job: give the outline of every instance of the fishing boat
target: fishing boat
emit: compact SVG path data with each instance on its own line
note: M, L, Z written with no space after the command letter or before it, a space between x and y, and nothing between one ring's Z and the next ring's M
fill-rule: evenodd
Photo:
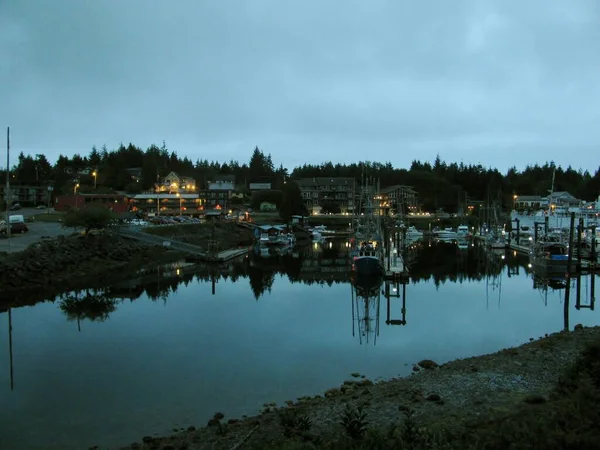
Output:
M540 241L533 246L530 256L530 263L532 264L534 271L546 273L564 273L567 271L568 259L568 248L566 244L562 242L548 241Z
M354 244L353 259L352 270L358 274L365 275L377 275L384 273L383 260L383 242L381 236L379 220L379 216L375 215L375 208L373 202L377 190L375 184L369 185L365 183L361 190L359 206L363 213L356 220L353 244Z

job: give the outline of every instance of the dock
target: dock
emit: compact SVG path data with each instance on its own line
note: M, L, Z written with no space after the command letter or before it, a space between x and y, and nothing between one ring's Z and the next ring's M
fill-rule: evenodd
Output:
M176 240L159 236L149 234L139 230L126 227L115 227L115 231L119 234L150 245L160 245L174 250L183 252L187 254L186 261L193 262L225 262L242 256L248 253L248 248L229 249L218 252L205 251L202 247Z
M392 244L390 244L384 256L384 266L385 270L384 275L385 280L404 280L410 278L406 266L405 266L403 258L396 247Z

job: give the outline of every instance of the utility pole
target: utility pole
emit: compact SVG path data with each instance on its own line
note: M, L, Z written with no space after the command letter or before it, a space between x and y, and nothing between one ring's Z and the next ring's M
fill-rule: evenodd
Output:
M11 236L10 217L10 204L12 200L12 196L10 192L10 127L7 127L7 152L6 175L5 202L6 204L6 235L9 240ZM9 247L10 245L10 239L9 241Z

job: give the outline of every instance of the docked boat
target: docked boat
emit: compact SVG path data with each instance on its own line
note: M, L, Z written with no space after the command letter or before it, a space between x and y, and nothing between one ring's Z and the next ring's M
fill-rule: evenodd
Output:
M457 232L452 229L454 228L449 227L447 228L441 229L437 228L433 230L433 233L435 237L446 240L447 239L456 239L457 237Z
M534 245L530 257L530 261L534 269L546 273L564 273L567 271L568 259L568 250L567 245L561 242L545 241L540 241Z
M383 261L384 255L383 244L380 231L379 216L375 216L375 209L373 204L373 200L376 189L375 186L369 186L365 185L361 192L359 207L364 213L360 215L355 226L353 260L352 268L355 273L362 275L378 275L384 273Z
M413 241L417 239L422 238L424 234L420 231L414 226L409 226L406 231L406 236L407 240L409 240Z

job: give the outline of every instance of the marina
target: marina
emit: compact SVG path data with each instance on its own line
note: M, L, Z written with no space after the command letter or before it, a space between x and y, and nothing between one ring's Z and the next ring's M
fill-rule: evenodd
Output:
M561 329L600 324L595 306L598 275L585 274L541 276L529 267L529 257L513 251L491 251L479 240L471 240L466 248L459 242L423 237L402 248L410 269L405 280L391 280L382 275L372 277L350 272L348 263L352 249L348 239L334 239L297 246L285 253L263 253L259 244L245 256L217 265L205 263L172 264L102 290L71 292L29 308L15 308L9 311L0 312L0 334L12 343L0 348L0 400L3 405L0 418L9 431L0 438L5 447L79 449L97 445L108 447L135 440L152 432L166 434L173 428L205 423L219 410L231 418L256 413L267 399L281 405L286 400L319 393L340 383L355 371L373 379L409 375L414 363L428 357L440 364L453 359L499 350ZM74 421L85 425L85 433L67 433ZM313 370L326 358L328 370ZM95 306L73 308L74 300ZM54 354L54 364L46 364L47 354ZM48 446L49 436L56 436L56 446ZM39 339L52 329L53 339ZM478 327L466 327L464 323L479 323ZM154 374L140 380L139 373Z

